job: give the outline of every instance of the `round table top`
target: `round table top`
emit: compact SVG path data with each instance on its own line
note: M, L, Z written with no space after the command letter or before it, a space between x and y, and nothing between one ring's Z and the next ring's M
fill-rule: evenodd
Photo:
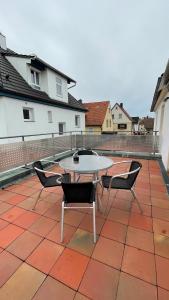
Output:
M74 162L74 161L72 156L64 159L59 162L60 167L66 170L72 171L76 173L96 173L100 170L104 170L109 168L113 165L113 161L112 160L108 158L103 156L89 155L79 155L79 162Z

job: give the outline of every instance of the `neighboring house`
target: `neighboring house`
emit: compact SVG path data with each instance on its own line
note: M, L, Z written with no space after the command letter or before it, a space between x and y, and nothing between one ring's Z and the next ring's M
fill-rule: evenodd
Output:
M151 133L153 132L154 124L154 118L150 117L146 116L148 117L142 117L144 118L140 119L139 124L139 131L147 133Z
M75 80L61 72L39 58L35 55L25 55L19 54L11 50L6 47L6 38L0 33L0 137L23 135L29 135L56 132L60 132L61 135L64 131L85 130L85 113L86 111L81 102L76 100L73 96L68 93L68 86L72 87L76 84ZM73 86L69 86L72 82Z
M113 107L112 110L112 117L114 125L114 131L117 133L126 134L130 134L130 133L132 130L132 119L126 111L123 106L123 103L118 104L117 102Z
M139 129L139 119L140 121L139 117L132 117L132 130L134 133L138 133Z
M163 74L158 78L156 86L152 103L151 108L151 112L155 112L155 114L154 131L158 131L158 133L160 137L160 151L162 155L162 159L165 167L168 172L169 170L169 60L166 67L166 68Z
M86 113L86 131L90 133L100 134L101 133L108 133L113 132L113 122L111 112L110 102L108 101L101 101L99 102L93 102L85 103L83 104L86 109L88 110Z

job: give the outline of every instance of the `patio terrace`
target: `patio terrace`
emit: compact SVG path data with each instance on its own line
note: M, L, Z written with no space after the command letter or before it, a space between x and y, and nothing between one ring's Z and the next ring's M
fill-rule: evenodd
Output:
M132 197L130 192L112 190L109 203L107 203L107 194L105 190L103 201L103 213L97 212L97 232L98 236L97 243L93 244L91 212L82 209L65 211L64 244L60 244L60 223L62 191L60 187L47 189L43 192L35 213L31 209L41 185L36 176L24 178L0 191L0 299L5 300L52 300L56 299L63 300L83 300L87 299L98 300L130 300L134 299L141 300L169 300L169 199L160 169L158 161L152 160L139 160L143 166L136 183L136 192L144 212L141 216L134 202L131 206ZM115 174L126 170L121 166L111 168L110 173ZM60 167L53 167L52 171L61 172ZM125 160L123 158L111 157L115 161Z

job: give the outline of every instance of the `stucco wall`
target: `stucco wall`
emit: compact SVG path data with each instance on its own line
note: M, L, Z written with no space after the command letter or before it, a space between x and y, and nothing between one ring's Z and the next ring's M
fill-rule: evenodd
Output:
M95 135L100 134L101 134L102 131L100 126L86 126L85 130L86 132L86 134L90 133L93 134L97 134Z
M111 110L110 106L109 106L106 113L104 121L102 127L102 131L105 132L112 132L113 130L113 122ZM110 119L111 121L111 127L110 124ZM107 120L108 122L108 128L107 125Z
M54 132L58 132L58 126L59 122L65 123L65 131L85 130L85 113L77 111L65 109L60 108L52 106L44 105L36 103L13 99L12 98L0 97L0 130L1 136L8 136L21 135L36 134ZM24 121L23 116L23 107L33 108L34 111L35 121L32 122L28 121ZM75 115L80 115L80 127L77 128L75 125ZM48 111L52 111L53 122L51 123L48 122Z
M162 155L162 159L165 167L168 171L169 169L169 116L169 100L165 101L167 102L161 102L156 108L155 115L154 130L158 130L159 131L160 139L160 151ZM163 122L162 121L162 108L164 105L164 109ZM169 92L165 97L165 98L169 97Z
M113 121L114 123L114 131L116 131L120 133L120 132L124 132L131 131L132 129L132 123L126 115L121 109L118 105L114 105L116 106L112 109L112 115L114 115ZM127 128L125 129L118 129L118 124L126 124L127 126ZM122 118L120 120L119 118L119 114L122 114Z

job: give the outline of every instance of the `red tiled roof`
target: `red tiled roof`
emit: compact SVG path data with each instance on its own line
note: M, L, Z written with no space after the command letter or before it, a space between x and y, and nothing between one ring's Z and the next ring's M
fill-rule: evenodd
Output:
M102 126L102 125L104 121L108 106L109 106L110 102L108 101L100 101L102 102L97 102L83 103L84 107L89 111L86 114L86 125L89 126Z

